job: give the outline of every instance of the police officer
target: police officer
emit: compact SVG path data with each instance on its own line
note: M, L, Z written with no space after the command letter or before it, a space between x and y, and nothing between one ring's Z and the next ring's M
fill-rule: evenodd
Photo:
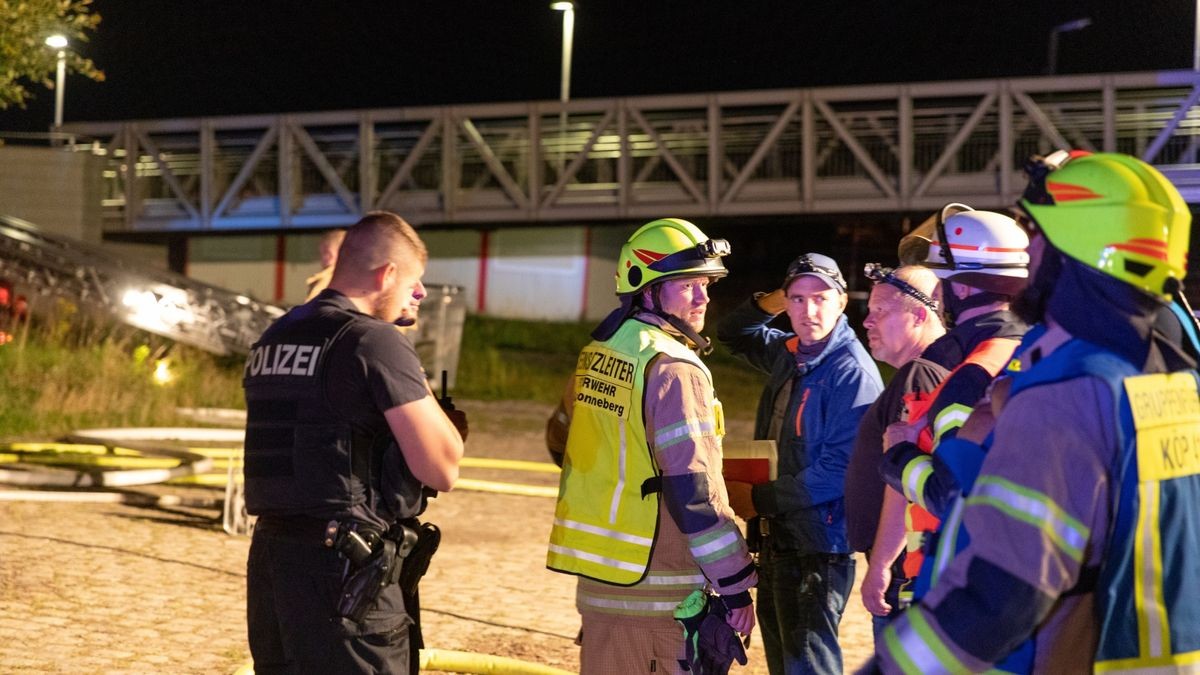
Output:
M1195 588L1200 587L1200 541L1194 535L1200 521L1200 455L1195 449L1200 413L1195 362L1158 328L1155 318L1181 288L1192 216L1177 189L1153 167L1126 154L1077 152L1051 161L1037 160L1028 167L1030 182L1019 205L1020 221L1030 230L1031 283L1017 303L1025 319L1044 323L1045 330L1023 348L1019 365L1001 396L993 390L994 430L982 441L983 464L961 511L963 524L975 535L942 572L926 597L887 628L879 665L887 672L959 672L987 670L1032 636L1030 669L1036 672L1191 672L1200 650Z
M650 222L635 232L621 249L615 282L622 304L593 333L594 341L583 350L577 364L563 472L547 559L549 569L579 576L576 604L582 616L582 674L683 673L688 658L683 633L673 617L675 607L700 588L720 593L720 614L731 628L748 635L755 622L749 589L757 579L744 539L735 522L721 481L722 418L708 369L695 353L706 349L709 342L698 333L704 327L709 284L727 273L721 257L729 252L727 241L711 239L691 223L674 218ZM702 651L712 637L700 636Z
M414 595L389 582L373 597L380 583L361 584L364 575L379 570L387 581L394 580L399 556L411 547L425 488L446 492L454 486L463 449L466 416L455 410L453 423L433 396L412 345L395 324L411 323L426 292L421 280L427 259L426 248L410 225L394 213L370 212L347 232L329 288L273 323L254 346L246 362L244 380L248 411L245 466L246 511L258 518L249 554L247 578L247 615L250 646L256 673L416 672L419 641ZM363 601L350 610L343 603Z

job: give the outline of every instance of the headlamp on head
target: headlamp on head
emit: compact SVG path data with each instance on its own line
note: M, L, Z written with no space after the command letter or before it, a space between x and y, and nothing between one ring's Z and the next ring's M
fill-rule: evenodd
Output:
M829 285L840 293L845 293L847 289L847 284L836 264L831 258L818 254L805 253L796 258L788 267L782 287L786 290L789 285L797 278L804 275L814 275L823 279Z
M726 239L705 239L691 248L676 252L648 265L649 269L660 272L670 272L693 267L696 262L720 258L731 254L731 245Z
M864 268L864 275L875 284L884 283L892 286L905 295L917 301L932 311L938 311L939 305L935 300L905 281L897 277L893 268L885 267L879 263L867 263Z

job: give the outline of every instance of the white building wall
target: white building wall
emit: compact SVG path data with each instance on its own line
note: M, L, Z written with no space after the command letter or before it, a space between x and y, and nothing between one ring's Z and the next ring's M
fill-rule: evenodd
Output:
M277 237L273 235L257 236L215 236L193 237L188 240L186 275L197 280L270 302L276 302L275 287Z
M87 152L75 152L62 148L15 146L0 146L0 213L24 219L52 233L95 244L101 240L102 159Z
M470 313L477 310L479 297L478 292L480 269L479 257L482 235L478 230L436 230L432 231L418 230L419 234L428 249L429 255L424 281L428 285L449 285L462 287L465 305Z
M487 250L484 313L495 317L550 320L574 320L580 318L583 307L586 264L584 254L585 232L583 227L561 227L557 228L524 228L499 230L490 233Z
M615 275L618 257L623 244L634 230L634 227L592 227L590 231L588 276L587 281L587 301L584 319L597 322L618 306Z
M230 235L193 237L188 240L187 263L185 272L189 277L230 290L246 294L261 300L287 306L302 303L307 293L306 279L320 270L317 248L322 232L283 235L282 256L280 249L280 235Z
M627 228L573 226L550 226L541 228L519 228L488 231L420 231L430 255L425 277L426 283L462 286L469 311L504 318L571 321L602 319L616 304L613 276L619 247L628 235Z
M303 303L308 293L307 279L321 270L318 247L324 231L317 232L288 235L285 239L285 254L281 264L283 276L283 293L278 302L287 305L293 305Z

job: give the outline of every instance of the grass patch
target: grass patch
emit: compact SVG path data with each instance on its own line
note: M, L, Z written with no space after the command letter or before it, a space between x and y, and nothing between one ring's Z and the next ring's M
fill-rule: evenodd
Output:
M188 425L193 423L178 416L176 407L243 407L240 360L219 359L205 353L176 344L165 355L173 380L159 385L153 378L157 362L166 352L160 340L157 348L148 343L108 337L92 344L67 344L31 334L27 339L0 346L0 372L4 373L5 384L0 390L0 440L43 439L57 437L72 430L90 427Z
M127 330L81 333L58 326L34 328L0 349L0 369L5 383L0 388L0 441L53 438L86 427L192 425L176 413L176 407L244 408L241 385L242 361L240 357L220 358L140 332ZM456 387L451 393L457 398L487 400L532 400L552 406L558 399L568 376L573 372L578 353L590 340L591 323L519 321L469 316L464 329ZM718 347L706 361L712 370L718 394L730 418L752 419L764 378ZM167 358L173 378L167 385L156 384L152 377L158 358Z
M589 342L594 323L570 322L538 322L469 316L466 321L454 396L485 400L508 399L535 400L552 406L561 395L567 377L573 373L578 353ZM722 400L727 416L752 420L765 377L715 344L714 352L705 360L712 371L718 397Z

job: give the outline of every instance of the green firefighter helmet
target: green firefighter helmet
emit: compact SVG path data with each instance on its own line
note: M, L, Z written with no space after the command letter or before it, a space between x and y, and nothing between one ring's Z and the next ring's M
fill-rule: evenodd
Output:
M730 253L729 242L723 239L711 239L692 223L681 219L667 218L649 222L633 233L622 247L616 272L616 293L620 296L636 293L650 284L673 277L702 275L717 278L726 276L728 272L720 258Z
M1123 154L1109 153L1061 152L1033 160L1026 168L1031 180L1018 205L1033 221L1053 246L1075 260L1167 301L1185 276L1191 217L1186 202L1169 180L1145 161Z

